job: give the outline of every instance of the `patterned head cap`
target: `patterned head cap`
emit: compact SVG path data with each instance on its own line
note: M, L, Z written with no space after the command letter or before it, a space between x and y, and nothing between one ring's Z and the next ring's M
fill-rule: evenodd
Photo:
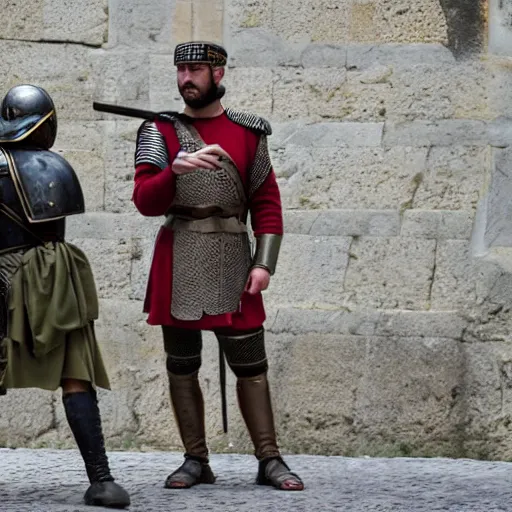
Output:
M209 64L215 67L221 66L225 66L227 62L227 51L222 47L214 43L206 42L193 41L191 42L181 43L176 46L174 54L174 64L177 65L181 63L204 63Z

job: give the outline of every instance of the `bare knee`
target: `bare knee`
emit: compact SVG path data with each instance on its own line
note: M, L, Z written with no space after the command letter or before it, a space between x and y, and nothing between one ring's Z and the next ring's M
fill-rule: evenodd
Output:
M63 394L64 395L75 393L84 392L88 392L90 389L90 383L86 381L75 379L63 379L61 383Z

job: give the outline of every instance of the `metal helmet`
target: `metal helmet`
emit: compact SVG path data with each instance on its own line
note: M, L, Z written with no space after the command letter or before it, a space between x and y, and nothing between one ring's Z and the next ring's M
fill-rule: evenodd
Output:
M53 146L57 133L57 118L54 103L50 96L43 88L32 85L25 84L13 87L8 91L1 104L1 115L4 120L9 121L15 121L29 116L34 117L39 120L35 124L31 122L31 128L26 131L16 142L22 141L26 144L30 144L44 149L48 149Z

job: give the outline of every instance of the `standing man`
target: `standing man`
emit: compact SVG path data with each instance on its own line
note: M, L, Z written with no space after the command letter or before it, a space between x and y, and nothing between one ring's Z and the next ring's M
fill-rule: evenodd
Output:
M67 161L49 150L53 145L57 134L57 118L53 101L46 91L33 85L19 85L9 90L1 104L0 131L0 383L3 395L10 388L37 388L52 390L62 387L64 408L68 422L84 461L90 485L84 496L85 504L125 509L131 503L128 493L116 483L110 473L95 390L96 386L109 389L109 382L94 331L94 321L98 316L98 303L93 276L85 253L64 241L66 216L84 212L84 200L80 184L74 171Z
M215 478L210 468L205 433L204 404L198 378L201 363L202 329L214 332L237 379L237 393L240 409L253 443L259 464L257 483L285 490L302 490L304 486L300 478L290 470L281 457L277 444L267 374L268 366L265 350L263 325L265 314L262 296L275 269L283 231L281 201L267 146L267 136L272 133L268 122L257 116L223 107L220 101L225 90L221 84L227 59L226 49L213 43L191 42L177 45L174 56L179 91L186 105L184 113L142 124L138 134L135 161L136 168L133 201L140 212L147 216L166 215L166 220L157 237L144 308L150 324L162 326L172 404L185 451L185 462L166 479L167 488L187 488L200 483L213 483ZM252 257L246 223L249 212L256 240L256 251Z

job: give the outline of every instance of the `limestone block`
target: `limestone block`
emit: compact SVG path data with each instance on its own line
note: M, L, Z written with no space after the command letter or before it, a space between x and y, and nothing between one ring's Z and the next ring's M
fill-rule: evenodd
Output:
M317 121L327 118L344 118L346 96L345 95L346 70L342 68L338 69L324 68L309 68L305 69L277 69L274 78L273 103L273 114L275 118L280 120L310 118Z
M194 0L176 0L174 8L172 23L172 38L175 43L193 40L193 22Z
M436 310L452 310L455 308L463 308L475 303L478 293L476 288L477 270L474 263L471 258L467 241L457 240L449 240L445 241L439 241L436 253L436 267L432 289L432 308Z
M489 109L495 117L504 115L510 117L512 116L512 73L510 67L510 58L493 59L493 60L488 62L489 74L492 80L489 86Z
M193 40L207 40L223 44L224 23L224 0L194 0L193 5Z
M274 167L279 178L283 202L286 208L301 209L378 209L384 208L399 209L410 203L425 167L427 148L393 148L389 150L381 148L305 147L306 137L296 137L304 145L290 144L284 149L272 153ZM352 123L342 123L347 126Z
M83 250L90 262L95 279L97 291L100 298L128 298L130 291L130 279L132 252L132 244L131 240L119 239L114 240L92 239L69 239L68 241Z
M286 307L268 308L268 319L265 327L275 335L284 333L298 335L311 333L368 336L427 337L460 339L468 322L455 311L422 311L400 310L380 310L361 308L352 311L340 306L340 309L327 310Z
M487 126L486 122L475 120L468 120L446 119L448 120L430 121L425 121L421 120L408 122L387 123L383 141L384 145L388 147L399 145L412 146L428 146L432 145L437 146L485 146L489 141Z
M149 108L156 111L172 110L177 111L181 111L183 102L178 90L176 82L176 68L173 63L173 55L150 55L150 72L149 81L150 85L149 94Z
M471 235L474 212L465 210L459 211L450 211L418 210L405 210L400 234L405 237L412 237L438 239L469 239Z
M94 50L90 55L94 73L94 101L118 104L124 106L130 106L147 109L149 105L149 87L150 61L148 53L141 51ZM110 120L114 119L113 115L97 113L100 118Z
M5 91L16 84L29 83L43 87L47 90L54 100L59 120L88 120L97 118L92 108L92 102L94 86L96 79L90 60L91 53L95 51L80 45L58 44L42 44L0 40L0 48L2 55L2 64L4 72L0 78L0 90Z
M330 44L312 43L307 45L302 52L300 64L305 68L310 67L321 68L325 67L330 68L347 68L347 46L338 44Z
M386 102L387 119L396 120L465 118L470 119L488 119L490 115L489 109L488 92L489 79L487 73L486 67L483 63L471 61L463 61L462 63L441 65L439 63L419 64L395 71L389 78L393 93Z
M279 258L278 269L286 269L286 272L278 270L271 283L268 300L276 304L287 304L302 305L308 307L315 305L336 305L340 303L343 297L343 279L348 260L349 239L342 237L331 237L296 235L289 235L284 237Z
M54 409L52 392L33 389L8 390L7 395L1 397L0 406L0 443L4 446L10 447L29 446L35 440L46 432L54 428ZM32 446L38 446L36 441Z
M168 51L172 49L172 35L173 17L176 0L110 0L109 5L109 30L108 47L125 46L140 48L151 48L157 51Z
M267 68L235 68L227 71L223 82L227 90L224 103L232 108L250 111L258 115L267 117L271 114L273 98L272 91L272 71Z
M344 291L350 306L354 305L374 308L395 309L429 309L430 290L435 262L435 241L429 240L394 238L361 238L353 241L349 253L349 263L344 282Z
M264 28L257 27L235 30L231 35L229 43L228 60L230 66L239 67L262 67L295 66L304 65L304 58L301 57L302 52L306 46L305 44L287 42L282 39L279 34Z
M413 1L377 0L375 2L367 3L356 2L352 7L351 18L351 35L353 40L381 42L447 42L447 23L442 9L438 0L417 0Z
M132 262L131 283L131 293L130 298L133 299L143 301L145 296L154 249L156 236L150 237L143 238L133 239L134 249L134 257ZM163 282L161 286L165 286Z
M117 214L106 212L86 212L85 214L73 216L67 220L67 234L71 238L109 239L134 238L138 239L142 238L153 239L162 223L163 217L145 217L138 213L128 214Z
M235 28L250 28L261 27L272 28L272 12L273 6L271 0L253 0L249 2L246 0L229 0L226 6L226 13L228 17L227 22L227 26Z
M512 118L508 116L504 115L500 116L488 124L489 130L490 145L494 147L503 148L507 147L512 145Z
M281 335L277 338L289 346L279 363L281 369L273 387L284 391L275 395L279 431L284 449L289 447L298 452L355 455L400 452L400 448L415 453L455 451L452 445L457 439L457 428L461 420L461 408L451 394L460 382L462 359L455 341L432 338L398 338L315 335L290 337Z
M355 400L353 430L359 437L357 445L360 450L373 452L387 448L388 453L394 444L398 452L412 454L427 453L457 456L462 451L460 429L463 423L465 405L460 396L460 389L464 368L464 360L457 341L444 338L417 338L377 337L367 340L365 363L361 373Z
M108 0L85 0L78 3L67 0L27 0L21 3L9 0L2 5L2 17L4 23L0 39L21 40L62 41L100 46L106 41Z
M358 70L361 71L372 67L376 65L391 66L394 70L406 69L418 65L444 66L456 63L452 53L444 45L434 43L426 44L418 43L408 44L388 43L379 45L371 44L354 44L348 45L346 49L347 55L346 65L348 70L354 71Z
M272 27L274 32L279 32L285 39L296 42L308 42L312 41L338 43L347 41L349 32L349 2L331 2L324 0L316 0L312 2L302 2L298 0L274 0L273 7Z
M105 154L104 141L105 125L101 122L81 122L65 121L59 123L57 140L52 150L56 151L69 161L79 178L84 195L86 211L96 211L104 209L104 162Z
M286 233L332 236L393 236L398 234L400 221L398 211L386 210L304 210L285 210L284 215L284 229Z
M471 457L489 459L502 458L503 447L508 445L510 441L509 425L512 412L511 407L511 347L509 341L501 342L470 343L462 345L466 361L466 372L463 383L463 395L468 404L465 433L465 441L466 453Z
M413 200L414 208L431 209L468 210L468 208L476 208L480 193L485 182L484 169L488 168L488 148L479 146L464 146L455 144L449 147L432 147L427 158L426 168Z
M491 179L487 196L486 223L484 239L486 247L491 247L498 246L508 247L512 246L512 229L510 223L512 216L512 209L510 204L511 184L510 180L512 157L512 148L508 147L503 149L493 148L491 154Z
M131 199L132 198L134 182L134 158L135 152L137 131L143 120L136 119L128 121L117 121L113 124L107 125L105 136L105 210L116 213L136 213L136 209Z

